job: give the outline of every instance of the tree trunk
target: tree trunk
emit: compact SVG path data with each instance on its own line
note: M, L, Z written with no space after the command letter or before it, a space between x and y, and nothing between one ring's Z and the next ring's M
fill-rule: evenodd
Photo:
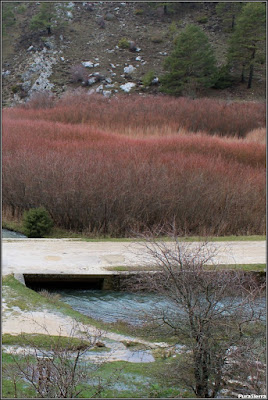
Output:
M255 44L252 52L250 67L248 83L247 87L248 89L251 88L252 84L253 77L254 65L254 61L253 61L255 57L255 50L256 52Z
M232 18L232 22L231 29L233 32L235 25L235 16L233 13Z
M208 383L208 365L209 361L208 359L206 350L201 347L202 348L198 349L196 354L195 355L195 374L196 388L195 392L198 398L209 398Z
M245 66L243 63L242 67L241 78L241 83L244 83L245 82L245 78L244 73Z

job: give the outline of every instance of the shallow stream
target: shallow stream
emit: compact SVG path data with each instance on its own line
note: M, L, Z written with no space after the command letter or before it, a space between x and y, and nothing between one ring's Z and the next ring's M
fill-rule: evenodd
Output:
M6 229L2 229L2 238L26 238L26 236L18 232L13 231Z
M122 321L132 325L140 325L145 322L148 322L148 318L154 316L156 319L164 309L166 315L171 315L178 318L184 311L167 299L156 294L148 293L143 294L137 293L132 293L116 291L90 290L79 290L67 289L55 291L61 295L61 300L67 303L74 309L83 314L98 320L111 323L112 322ZM265 297L262 297L254 302L255 311L266 310L266 305ZM218 308L220 309L224 304L219 303ZM228 302L228 297L225 302ZM232 309L235 311L235 307Z

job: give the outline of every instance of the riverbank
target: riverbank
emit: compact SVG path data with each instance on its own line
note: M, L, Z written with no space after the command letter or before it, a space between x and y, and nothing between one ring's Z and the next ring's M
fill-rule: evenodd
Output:
M63 341L69 336L78 340L87 336L97 337L99 344L85 354L85 360L99 364L101 377L114 376L120 371L120 375L112 385L107 386L103 395L111 398L141 396L149 397L153 386L161 388L162 392L170 390L166 385L159 382L155 374L165 367L166 362L172 362L176 359L170 355L170 343L158 342L139 338L129 334L116 332L116 328L112 331L108 329L109 324L105 324L87 317L72 309L66 304L61 302L57 297L41 295L24 286L11 276L3 277L3 324L2 329L3 349L3 362L6 368L14 362L14 357L17 359L30 351L29 344L34 344L41 349L45 347L49 340L57 340L59 336ZM14 398L14 390L9 380L3 377L3 397ZM18 382L18 390L21 389L24 397L31 394L27 385L22 386ZM181 389L177 387L174 393L179 393ZM87 388L90 392L91 384ZM132 383L129 383L130 375ZM11 352L14 356L9 357Z
M140 241L143 240L135 237L125 238L126 237L119 238L103 236L95 237L84 232L79 233L71 231L56 227L54 227L49 235L47 235L43 238L52 239L66 239L83 240L91 242L100 242L98 241L118 242ZM228 236L214 236L210 237L206 236L181 236L179 240L189 242L206 241L214 242L239 241L262 241L266 240L266 235L230 235ZM23 224L21 219L9 219L3 216L2 225L2 229L13 231L25 235ZM168 237L159 237L159 240L169 241L172 240Z

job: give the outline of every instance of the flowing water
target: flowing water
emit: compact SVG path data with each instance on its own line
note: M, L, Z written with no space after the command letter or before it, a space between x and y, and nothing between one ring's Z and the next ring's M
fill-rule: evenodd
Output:
M12 231L6 229L2 229L2 238L26 238L26 236L18 232Z
M115 291L91 290L80 290L66 289L55 291L61 295L61 300L67 303L74 309L83 314L102 321L111 323L112 322L123 321L134 325L138 325L144 322L148 318L148 314L152 315L159 307L164 308L170 307L170 303L166 300L157 295L148 293L144 294L131 293Z
M167 299L158 295L150 293L146 294L110 291L94 290L80 290L67 289L55 291L61 295L61 300L69 305L80 313L105 322L113 322L122 321L134 325L140 325L144 322L148 321L148 316L159 316L161 311L165 310L165 314L177 318L183 313L183 310L173 304ZM263 296L254 304L255 310L265 310L266 306L265 298ZM219 303L219 309L225 305ZM228 302L228 297L225 301Z

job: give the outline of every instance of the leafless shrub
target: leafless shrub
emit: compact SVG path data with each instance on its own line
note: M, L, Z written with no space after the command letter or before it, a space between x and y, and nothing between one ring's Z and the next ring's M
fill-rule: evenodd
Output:
M75 64L77 65L72 66L70 70L71 74L71 78L72 82L76 83L86 81L88 76L87 70L85 69L87 68L80 64Z
M29 99L23 106L23 108L32 109L40 109L51 108L54 106L56 98L55 97L49 90L41 90L37 92L35 92L31 95Z
M58 302L56 301L60 300L60 296L61 298L60 294L54 293L52 293L44 289L39 292L42 296L47 298L49 300L53 302Z
M85 330L85 325L81 326L77 323L72 329L69 337L63 336L60 331L58 336L51 336L47 330L50 346L43 347L38 346L33 338L23 335L25 347L22 353L22 358L15 357L16 351L12 352L13 358L13 364L11 367L7 364L4 368L4 375L13 381L14 392L17 396L17 384L20 379L26 382L34 389L38 397L45 398L76 398L82 396L85 389L89 389L88 380L96 378L96 383L91 397L99 397L102 391L117 380L118 376L116 375L103 379L95 374L103 363L96 364L87 362L84 356L91 349L97 346L100 342L100 334L97 330L95 334L90 333L89 330ZM45 326L41 327L46 330Z
M179 358L177 367L165 372L167 379L182 383L193 391L197 397L216 397L223 387L228 387L228 376L237 376L241 380L246 374L245 361L250 360L254 365L254 356L256 349L260 351L262 344L255 334L257 325L259 329L259 336L264 335L262 308L256 305L260 299L263 289L251 275L241 271L219 270L216 266L208 271L204 267L205 263L212 262L215 253L208 243L202 243L194 247L187 243L181 243L175 235L172 242L161 242L152 237L145 237L143 253L148 255L155 263L160 271L145 274L130 278L127 285L128 289L140 291L148 290L162 296L169 301L170 306L157 306L153 315L148 315L147 321L153 323L154 332L176 337L179 344L184 344L183 356ZM259 393L261 388L256 389L252 384L250 390ZM242 359L245 353L244 361Z

